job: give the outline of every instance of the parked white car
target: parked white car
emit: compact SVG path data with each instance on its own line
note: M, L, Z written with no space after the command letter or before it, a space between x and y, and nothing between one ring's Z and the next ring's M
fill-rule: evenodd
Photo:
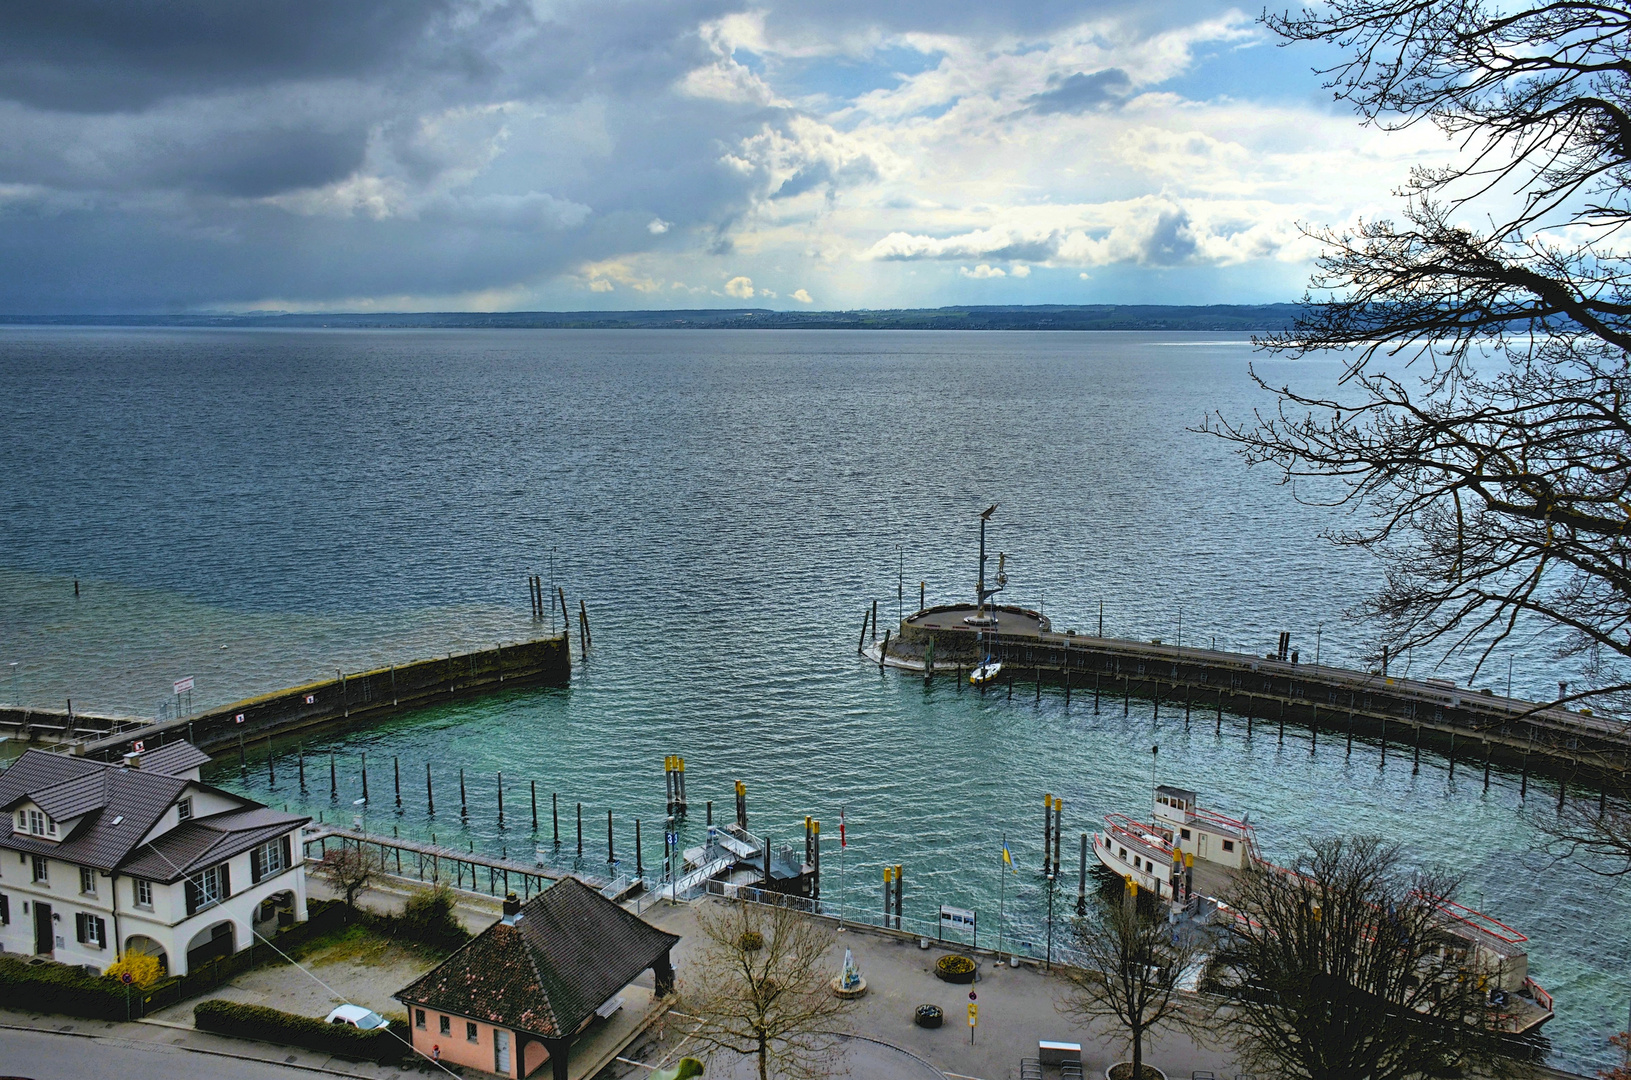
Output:
M363 1030L370 1030L386 1026L389 1022L374 1011L352 1004L342 1004L331 1011L325 1019L327 1023L348 1025Z

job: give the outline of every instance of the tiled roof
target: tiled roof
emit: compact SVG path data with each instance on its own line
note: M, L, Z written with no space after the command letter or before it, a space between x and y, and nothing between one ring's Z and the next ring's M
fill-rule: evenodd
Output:
M160 882L171 882L288 833L309 821L309 817L285 813L262 807L219 814L186 822L137 849L120 867L121 872Z
M599 1006L666 954L680 938L654 927L572 878L562 879L526 904L516 925L494 924L433 970L394 995L401 1001L548 1037L571 1037Z
M139 768L144 771L170 775L181 775L210 761L210 756L184 740L175 742L141 754L139 758Z
M43 854L104 871L117 870L189 784L211 791L218 790L158 769L190 769L197 750L182 742L160 749L169 753L158 761L159 768L133 768L36 750L25 751L0 777L0 810L9 811L25 799L34 801L55 820L80 818L72 833L55 842L15 832L13 815L6 813L0 821L0 848ZM227 792L218 793L253 809L261 805ZM142 764L149 764L153 754L143 755Z

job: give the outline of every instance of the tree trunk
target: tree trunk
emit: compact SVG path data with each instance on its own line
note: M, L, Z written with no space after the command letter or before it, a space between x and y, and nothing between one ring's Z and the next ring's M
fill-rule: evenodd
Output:
M1142 1025L1134 1025L1131 1029L1131 1044L1132 1052L1131 1056L1132 1074L1131 1080L1142 1080Z
M769 1080L768 1071L768 1049L767 1042L761 1039L757 1056L758 1072L759 1080Z

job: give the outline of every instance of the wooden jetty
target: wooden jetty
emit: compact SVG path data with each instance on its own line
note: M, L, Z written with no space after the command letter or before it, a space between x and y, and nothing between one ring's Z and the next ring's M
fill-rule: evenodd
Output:
M155 722L110 724L104 731L67 724L65 715L54 727L56 737L47 739L68 752L110 760L130 751L138 741L150 749L182 738L212 754L322 728L374 721L404 710L513 687L532 686L566 686L570 683L571 663L567 638L564 634L355 673L336 672L336 677L253 697L185 718ZM45 728L36 712L31 733L43 733Z
M1219 726L1225 711L1253 723L1293 724L1344 739L1359 735L1389 746L1428 747L1456 758L1538 769L1569 779L1624 788L1631 779L1631 731L1623 721L1449 684L1202 648L1055 632L1046 618L1035 610L986 604L985 613L996 612L995 626L971 624L968 619L981 617L972 603L928 607L901 619L898 631L868 645L863 631L862 652L877 663L926 675L962 675L989 657L1002 663L1001 675L985 692L1011 692L1012 680L1063 686L1066 697L1086 695L1100 709L1126 705L1134 697L1153 702L1156 718L1164 706L1190 719L1211 714Z
M327 853L330 842L376 852L386 874L429 882L441 882L457 889L500 897L513 890L524 900L534 892L541 891L556 881L570 876L616 901L644 889L644 881L626 874L615 878L556 866L499 858L398 837L386 837L333 825L307 826L301 837L304 852L310 859L315 846L317 859Z

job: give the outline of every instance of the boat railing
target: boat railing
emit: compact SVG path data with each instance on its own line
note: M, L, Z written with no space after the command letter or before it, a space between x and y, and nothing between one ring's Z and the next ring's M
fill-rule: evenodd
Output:
M1428 897L1435 902L1442 914L1479 932L1514 946L1528 942L1527 936L1486 914L1454 901L1439 897Z
M1106 831L1131 846L1135 846L1147 854L1154 853L1170 864L1173 857L1173 849L1170 843L1161 840L1153 834L1154 827L1133 820L1122 814L1109 814L1105 816Z
M1522 986L1524 992L1549 1013L1554 1012L1552 995L1530 978L1526 977Z

